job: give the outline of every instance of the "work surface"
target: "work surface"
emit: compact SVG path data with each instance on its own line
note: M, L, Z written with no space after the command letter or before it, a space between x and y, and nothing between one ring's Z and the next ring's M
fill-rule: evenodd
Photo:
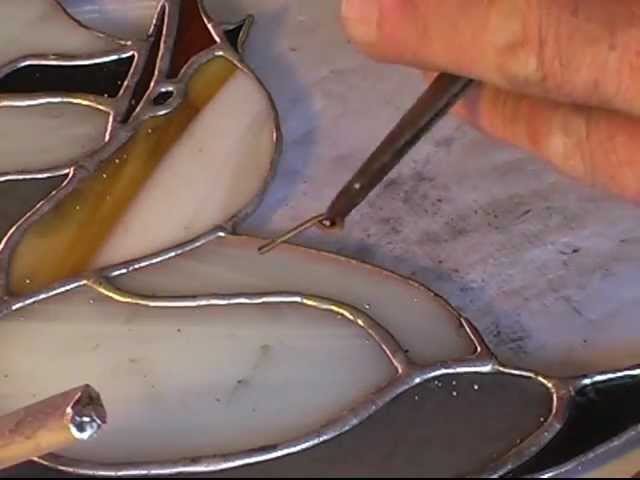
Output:
M478 326L498 355L506 362L563 375L640 363L640 324L636 318L640 299L636 293L640 275L640 209L578 184L556 173L540 160L488 138L450 117L425 139L361 208L354 212L344 233L335 236L315 231L296 241L364 260L408 276L443 294ZM262 207L244 230L261 235L278 232L321 210L424 88L419 73L403 68L379 65L364 57L347 41L339 23L339 1L233 1L233 12L257 14L257 23L247 51L247 59L274 96L282 118L285 145L280 168ZM213 10L225 10L224 2L211 2Z
M500 358L508 364L539 369L551 374L570 374L629 365L640 361L640 325L634 317L640 301L635 293L640 274L640 209L584 187L556 173L538 159L486 137L449 117L411 153L367 202L353 213L345 231L336 235L313 231L295 241L363 260L413 278L446 297L478 326ZM420 74L409 69L379 65L360 54L346 39L339 23L339 2L335 0L217 0L208 2L209 10L224 20L236 20L248 13L256 15L256 24L247 46L246 59L273 95L281 117L285 145L277 173L260 209L240 230L263 237L277 233L322 210L424 87ZM0 214L8 216L14 207L3 200ZM67 4L79 6L83 0L65 0ZM132 8L132 21L139 9Z

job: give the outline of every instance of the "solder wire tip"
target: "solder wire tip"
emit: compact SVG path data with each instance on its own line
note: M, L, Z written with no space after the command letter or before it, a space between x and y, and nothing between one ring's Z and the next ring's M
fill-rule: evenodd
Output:
M306 220L302 223L296 226L274 239L262 245L258 249L258 253L262 255L266 254L274 250L281 245L296 236L317 225L322 225L326 218L326 214L320 214Z

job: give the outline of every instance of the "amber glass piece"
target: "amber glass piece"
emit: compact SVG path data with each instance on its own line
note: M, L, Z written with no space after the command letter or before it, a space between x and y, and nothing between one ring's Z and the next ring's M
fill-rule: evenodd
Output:
M108 239L110 232L125 213L132 200L138 195L165 155L180 138L195 117L221 89L238 68L231 62L221 57L212 60L202 66L194 73L187 86L187 94L180 106L168 114L145 121L131 139L108 160L103 163L95 174L84 182L29 228L13 253L10 269L10 286L12 293L20 295L36 292L66 278L80 274L87 270L100 249Z

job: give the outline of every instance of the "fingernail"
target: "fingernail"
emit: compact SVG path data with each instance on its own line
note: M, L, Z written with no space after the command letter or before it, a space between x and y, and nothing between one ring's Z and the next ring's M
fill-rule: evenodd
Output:
M379 7L378 0L343 0L342 5L342 16L348 33L355 42L369 44L377 41Z

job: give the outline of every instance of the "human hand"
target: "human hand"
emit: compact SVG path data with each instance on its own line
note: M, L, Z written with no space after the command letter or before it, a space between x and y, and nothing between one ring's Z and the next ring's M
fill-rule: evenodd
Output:
M479 83L454 111L486 133L538 154L564 173L596 187L605 188L628 199L640 202L640 1L631 0L343 0L342 18L346 31L355 44L379 61L414 66L431 76L433 72L444 71L476 79Z

